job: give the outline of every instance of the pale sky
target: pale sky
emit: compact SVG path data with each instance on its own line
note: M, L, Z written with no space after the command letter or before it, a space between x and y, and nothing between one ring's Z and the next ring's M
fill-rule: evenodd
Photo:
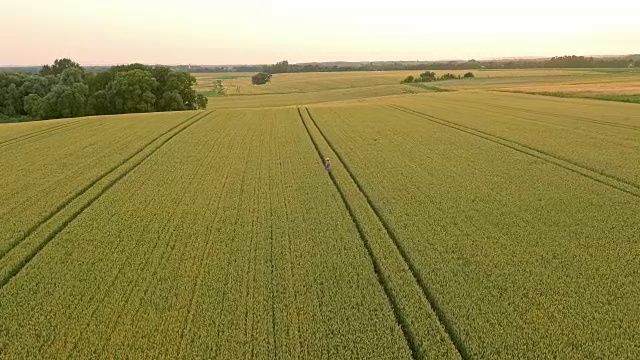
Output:
M153 64L262 64L287 59L290 63L317 61L430 60L531 56L618 54L640 53L640 0L590 1L535 0L531 1L501 0L410 0L378 1L328 0L316 1L294 0L233 0L229 1L201 0L179 1L149 0L0 0L0 65L39 65L53 62L55 58L69 57L84 65L115 64L138 62Z

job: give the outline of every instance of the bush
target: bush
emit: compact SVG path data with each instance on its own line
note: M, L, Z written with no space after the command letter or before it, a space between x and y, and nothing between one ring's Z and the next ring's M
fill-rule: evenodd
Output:
M268 73L261 72L251 77L253 85L261 85L270 82L272 74Z
M421 82L431 82L436 80L436 74L433 72L427 71L423 73L419 74Z
M450 73L446 73L440 77L439 80L448 80L455 79L458 77L455 75Z
M411 75L409 76L402 81L400 82L403 83L413 83L415 80L413 76Z
M201 94L198 94L196 97L196 105L198 109L206 110L208 102L208 98Z

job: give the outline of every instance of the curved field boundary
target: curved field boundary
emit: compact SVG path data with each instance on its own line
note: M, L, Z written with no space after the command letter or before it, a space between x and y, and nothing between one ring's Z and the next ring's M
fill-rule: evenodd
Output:
M28 230L24 236L16 240L9 250L5 251L0 260L0 290L32 260L41 250L85 210L119 181L134 170L170 140L214 111L209 111L191 116L144 145L136 152L99 176L57 207L38 223Z
M419 274L417 267L387 222L382 216L378 208L372 201L369 195L364 189L340 154L328 139L315 120L309 110L305 107L306 113L323 140L341 163L360 194L383 228L395 252L399 255L413 282L419 289L420 294L428 303L458 355L465 360L473 358L455 328L442 309L434 293ZM418 359L423 358L418 347L418 341L407 316L400 306L392 288L391 280L381 267L380 262L375 255L373 250L344 192L332 173L329 176L337 189L358 231L369 256L373 264L375 273L387 296L393 308L396 319L401 327L414 358ZM301 119L321 159L324 158L316 142L313 138L298 108Z
M638 198L640 198L640 187L634 184L610 175L598 172L566 159L560 158L546 152L508 139L493 135L477 129L465 126L437 117L400 106L394 105L388 105L393 109L404 112L411 115L422 118L431 122L451 128L483 139L519 152L542 160L585 177Z
M71 122L57 125L38 130L9 139L0 142L0 148L12 145L29 139L35 137L42 135L60 130L64 128L79 124L82 120L78 120Z
M599 120L589 118L573 115L562 114L537 110L533 110L511 106L506 105L502 105L471 100L465 100L466 101L478 104L492 106L490 107L500 108L508 110L513 110L531 113L532 114L542 115L556 117L562 117L585 122L614 127L640 131L640 126L636 126L632 125L618 123L609 121Z

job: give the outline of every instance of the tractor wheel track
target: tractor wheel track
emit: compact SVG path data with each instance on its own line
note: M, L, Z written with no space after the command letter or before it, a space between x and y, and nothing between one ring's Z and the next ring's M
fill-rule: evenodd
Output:
M96 184L109 175L117 172L117 170L160 139L174 130L187 123L187 125L179 129L163 140L154 148L150 152L134 162L130 167L108 183L96 194L90 198L57 226L23 258L13 262L9 258L8 270L4 271L0 267L0 290L24 268L38 253L60 233L83 212L105 193L123 178L141 165L146 160L154 154L172 139L213 112L199 113L191 116L147 143L134 153L84 187L70 198L61 204L53 211L37 224L28 230L26 234L15 242L10 249L4 252L0 258L0 264L6 260L6 257L11 255L11 251L24 242L30 236L74 201L86 193Z
M0 142L0 148L2 148L16 144L29 139L43 135L48 133L55 132L61 130L65 128L72 127L75 125L79 125L83 121L78 120L68 123L61 124L31 132L9 139Z
M464 360L472 358L468 350L450 321L442 310L433 292L419 274L417 268L404 247L399 242L395 233L381 215L378 209L342 157L317 124L309 110L305 107L308 116L322 138L335 154L377 218L405 263L418 287L436 315L446 334L460 356ZM404 336L411 351L413 359L421 359L418 343L408 320L404 314L391 288L389 277L385 273L379 261L374 253L373 249L344 192L334 176L330 172L329 177L337 190L357 230L373 266L378 281L382 287L393 310L395 318L402 330ZM298 107L300 118L321 160L325 160L316 141L313 137Z
M388 105L394 109L427 120L431 122L457 130L483 139L496 144L539 159L597 182L640 199L640 187L632 182L601 172L591 169L580 164L567 159L561 158L547 152L501 137L473 128L462 125L437 117L400 106L394 105Z
M530 113L531 114L543 115L547 116L563 118L567 118L579 121L588 122L596 124L608 126L633 130L640 131L640 127L638 126L631 125L602 120L598 120L580 116L555 113L516 107L512 106L496 104L492 103L486 103L478 101L470 100L464 100L473 103L483 105L487 105L492 107L504 109L509 110L513 110Z

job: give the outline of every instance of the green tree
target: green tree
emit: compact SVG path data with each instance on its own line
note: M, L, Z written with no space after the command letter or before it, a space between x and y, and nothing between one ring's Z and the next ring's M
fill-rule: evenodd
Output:
M83 71L80 69L75 67L71 67L66 69L60 74L59 81L60 85L72 86L73 84L80 83L84 83L83 75Z
M88 86L82 83L76 83L69 85L60 84L53 87L51 91L43 98L36 117L43 119L66 118L82 116L86 114L86 109L88 90Z
M458 78L455 75L451 73L445 73L445 74L441 76L438 80L449 80Z
M105 91L109 100L110 109L114 113L123 113L150 112L155 110L156 97L154 93L158 85L158 83L149 71L138 69L126 72L122 72L117 74L114 79L107 87Z
M139 63L132 63L134 64L120 65L114 66L108 71L110 71L114 73L124 72L128 72L134 70L142 70L152 72L153 68L150 66Z
M40 117L43 99L40 95L34 93L30 94L24 98L24 109L27 114L28 115L35 119L37 119Z
M23 98L27 96L32 94L36 94L43 98L50 91L52 86L56 84L49 81L48 77L36 76L31 76L20 86L20 94Z
M178 71L173 71L168 68L162 67L157 67L153 69L154 78L158 81L158 87L155 94L158 99L157 110L162 111L189 110L197 108L196 99L196 92L193 87L197 80L189 73Z
M212 89L210 93L211 96L222 96L226 95L226 90L221 80L216 80Z
M464 74L464 78L474 78L474 74L472 72L468 72Z
M257 85L261 85L270 82L272 75L268 73L262 72L261 72L253 76L252 77L252 84Z
M81 66L77 63L68 58L64 58L62 59L56 59L52 65L44 65L40 71L40 75L44 76L49 75L58 75L63 73L65 69L72 68L77 68L84 71Z
M105 90L109 83L115 79L116 72L112 71L104 71L97 73L89 73L85 78L85 82L89 87L91 93L93 94L101 90Z
M186 108L183 98L177 90L173 90L171 91L165 91L162 96L159 100L157 106L157 111L176 111L185 110Z
M12 116L19 115L22 108L20 98L20 93L18 88L15 84L11 84L3 90L3 95L4 99L0 105L1 112L7 115Z
M201 94L198 94L196 97L196 105L198 109L206 110L208 102L208 98Z
M272 68L270 73L274 74L275 73L288 73L289 71L289 64L287 60L282 60L284 61L277 62Z
M0 73L0 113L13 117L19 115L24 114L23 105L23 98L20 89L24 83L31 75L19 74Z
M104 115L112 113L110 105L108 96L106 90L99 90L92 94L89 99L87 109L87 114L94 115Z
M419 75L421 83L422 82L431 82L436 80L436 76L435 72L425 71L427 72L422 73Z

